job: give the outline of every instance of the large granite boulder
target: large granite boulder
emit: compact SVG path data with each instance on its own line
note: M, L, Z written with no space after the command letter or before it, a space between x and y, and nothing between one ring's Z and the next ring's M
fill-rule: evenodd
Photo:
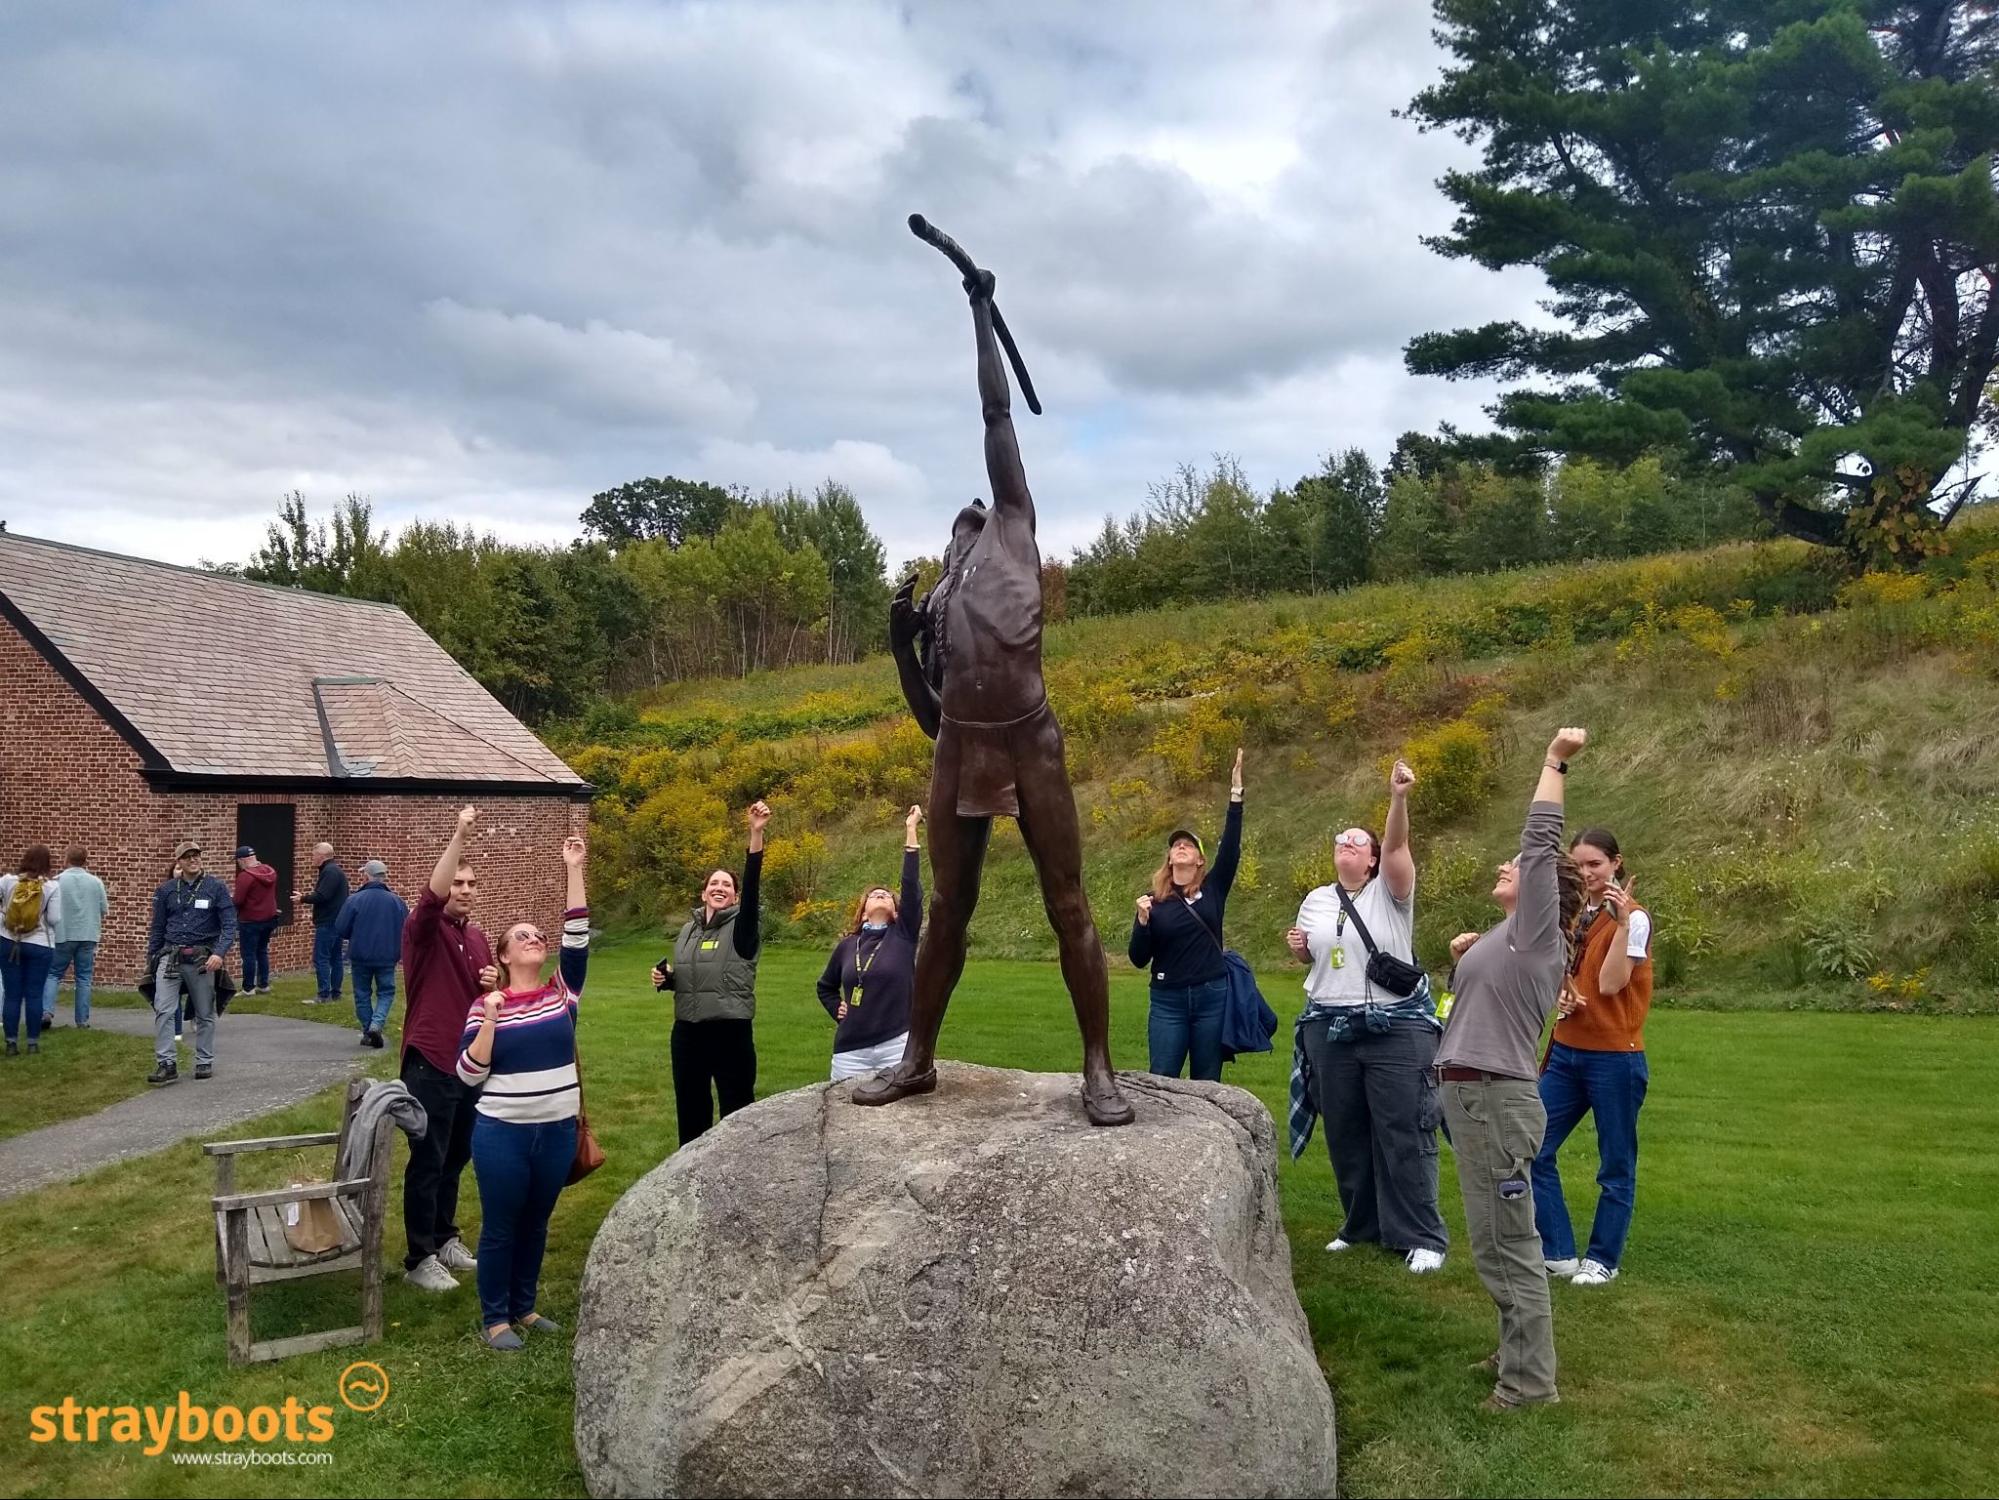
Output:
M734 1115L635 1184L602 1224L585 1269L574 1354L577 1452L593 1495L1332 1496L1336 1469L1334 1411L1293 1286L1277 1191L1272 1120L1260 1101L1233 1086L1121 1075L1138 1117L1128 1128L1091 1128L1081 1110L1077 1077L944 1064L936 1094L870 1110L852 1104L849 1084L815 1086L768 1099Z

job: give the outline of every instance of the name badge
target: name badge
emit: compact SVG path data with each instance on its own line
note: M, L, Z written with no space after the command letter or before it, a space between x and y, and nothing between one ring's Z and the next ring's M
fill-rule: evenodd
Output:
M1343 945L1337 945L1330 949L1328 953L1329 966L1336 970L1344 968L1345 954Z
M702 951L710 951L716 949L719 945L719 940L713 939L701 941L700 947Z
M207 898L199 898L194 903L195 909L202 910L208 909L211 901Z

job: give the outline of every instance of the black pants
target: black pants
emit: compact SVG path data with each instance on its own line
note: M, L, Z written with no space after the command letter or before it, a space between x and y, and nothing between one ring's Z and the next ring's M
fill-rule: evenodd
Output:
M1351 1042L1329 1042L1325 1022L1306 1028L1304 1039L1323 1118L1325 1138L1345 1216L1339 1236L1351 1243L1378 1243L1397 1250L1446 1250L1448 1236L1438 1205L1438 1148L1435 1134L1442 1110L1433 1069L1439 1038L1434 1029L1415 1021L1397 1021L1388 1034L1363 1034Z
M708 1130L714 1122L711 1082L723 1118L753 1102L757 1062L751 1020L716 1019L696 1022L674 1022L670 1042L672 1081L676 1099L680 1145L685 1145Z
M410 1270L459 1233L456 1219L461 1175L471 1156L471 1142L478 1092L462 1083L454 1073L442 1072L412 1047L404 1051L400 1079L425 1110L429 1124L423 1138L411 1140L411 1153L404 1180L404 1211L408 1248L405 1265Z

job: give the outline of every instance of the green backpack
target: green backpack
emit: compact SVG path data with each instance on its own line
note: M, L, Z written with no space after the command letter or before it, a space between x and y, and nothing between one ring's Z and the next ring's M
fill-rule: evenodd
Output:
M23 875L18 878L7 903L4 916L1 920L8 935L23 939L35 932L42 924L44 901L43 897L44 883L41 877Z

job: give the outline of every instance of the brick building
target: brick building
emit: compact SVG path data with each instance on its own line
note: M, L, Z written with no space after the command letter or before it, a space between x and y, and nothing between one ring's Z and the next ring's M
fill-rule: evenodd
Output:
M392 886L413 905L464 803L481 812L470 854L481 879L476 917L492 927L524 916L557 931L564 889L561 838L585 830L591 789L397 607L253 583L218 574L0 533L0 869L13 869L22 848L45 842L61 864L66 847L82 844L111 899L98 965L100 983L134 982L140 973L153 889L167 876L177 839L200 839L209 870L233 879L235 847L247 843L278 870L282 921L271 948L274 969L310 968L310 917L293 920L291 891L312 884L312 847L326 839L357 886L363 860L384 859Z

